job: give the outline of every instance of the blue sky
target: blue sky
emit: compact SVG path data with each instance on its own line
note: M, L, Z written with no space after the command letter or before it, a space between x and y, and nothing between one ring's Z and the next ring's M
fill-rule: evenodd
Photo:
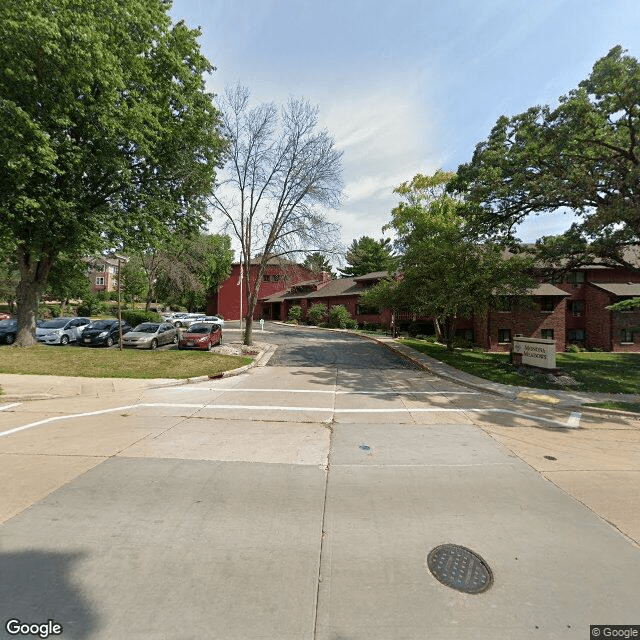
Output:
M634 57L640 57L640 4L635 0L415 0L387 2L356 0L316 1L294 0L174 0L172 15L202 29L201 49L218 70L210 78L209 89L221 94L225 86L238 81L251 89L254 102L284 103L289 96L302 97L319 106L321 123L334 135L338 147L344 151L345 200L343 206L329 216L341 224L344 245L365 234L378 238L397 199L392 189L418 172L432 172L440 167L452 171L471 158L475 145L486 137L499 115L513 115L537 104L553 104L588 75L595 61L619 43ZM572 221L568 215L552 214L532 218L519 229L524 242L563 231Z

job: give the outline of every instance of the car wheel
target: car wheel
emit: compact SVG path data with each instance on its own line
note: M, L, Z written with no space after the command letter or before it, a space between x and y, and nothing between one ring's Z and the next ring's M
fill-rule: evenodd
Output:
M207 347L207 351L211 351L213 346L211 342L208 342Z
M153 339L151 342L150 347L151 350L155 350L157 348L158 344L158 343L157 339Z
M175 326L177 329L182 328L182 323L178 321L178 322L175 323Z
M108 347L112 347L114 343L114 340L112 336L108 336L106 342L106 346Z
M67 345L69 342L69 337L66 335L62 335L60 339L60 344L63 345Z
M173 344L177 344L178 342L178 337L177 332L176 334L173 338Z
M13 334L7 334L6 338L5 339L6 344L10 345L11 344L15 341L15 335Z

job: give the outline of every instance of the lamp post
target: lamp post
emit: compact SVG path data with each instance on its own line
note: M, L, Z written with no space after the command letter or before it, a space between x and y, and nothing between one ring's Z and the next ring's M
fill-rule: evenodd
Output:
M123 350L122 341L123 335L122 331L121 308L121 265L123 261L128 263L128 259L127 257L115 254L114 257L118 259L117 276L117 290L118 294L117 307L117 312L119 327L119 350L122 351Z

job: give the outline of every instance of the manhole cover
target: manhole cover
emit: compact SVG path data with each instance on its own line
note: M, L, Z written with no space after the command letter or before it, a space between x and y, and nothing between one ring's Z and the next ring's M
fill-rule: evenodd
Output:
M471 594L477 594L486 590L491 586L493 579L492 573L487 563L477 554L462 546L451 544L444 544L433 549L428 555L427 564L430 571L438 581L456 590Z

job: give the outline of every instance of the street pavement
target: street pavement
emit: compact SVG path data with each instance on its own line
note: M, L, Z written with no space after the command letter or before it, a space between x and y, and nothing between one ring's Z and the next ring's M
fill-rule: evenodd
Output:
M17 397L0 405L0 569L0 621L55 622L63 626L62 638L130 639L303 639L588 638L590 624L640 624L640 423L635 416L587 413L567 403L535 403L445 379L374 343L341 334L268 326L263 339L280 345L268 364L235 377L176 385L166 381L120 384L99 393L87 383L83 393L28 402ZM463 545L478 553L492 569L493 586L482 594L467 595L439 583L425 565L430 550L444 543ZM49 380L49 397L57 383Z

